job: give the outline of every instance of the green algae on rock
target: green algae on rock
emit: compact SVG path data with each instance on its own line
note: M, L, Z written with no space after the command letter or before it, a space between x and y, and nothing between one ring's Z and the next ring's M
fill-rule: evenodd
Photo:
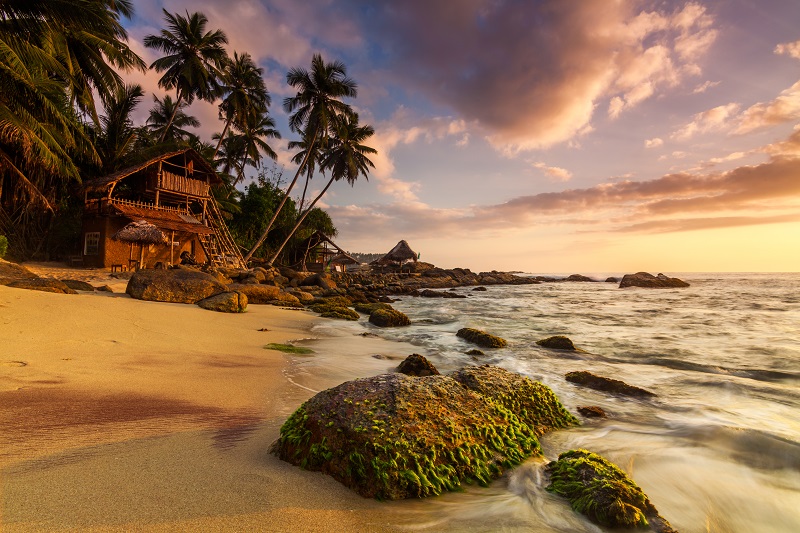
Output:
M312 349L304 347L296 346L288 344L270 343L263 347L267 349L279 351L286 353L301 355L305 355L315 353Z
M393 327L406 326L411 323L409 317L403 313L394 309L378 309L370 313L369 322L379 327Z
M279 439L273 444L272 451L282 459L303 468L327 473L363 496L381 499L397 499L427 496L458 489L464 483L476 482L485 485L528 457L542 452L536 435L553 422L528 423L499 402L467 388L450 376L438 375L415 377L395 373L350 381L317 394L302 405L282 426ZM559 404L543 411L564 409L554 396L543 395L543 399ZM536 410L530 408L527 417L534 422L532 415Z
M370 315L375 311L379 309L393 310L393 308L390 304L381 302L374 303L356 303L353 308L358 312L363 314Z
M553 336L536 341L536 344L545 348L561 350L576 351L577 349L572 341L567 336Z
M620 468L598 455L583 449L566 451L559 455L559 459L548 464L547 471L550 477L550 484L546 489L568 499L574 510L585 515L593 522L607 527L651 527L655 531L663 533L675 533L668 522L663 518L638 485L629 478Z
M406 357L406 359L401 362L396 371L406 375L418 377L441 374L430 361L422 355L414 353Z
M487 348L499 348L504 347L508 344L506 340L477 329L471 328L462 328L455 334L459 337L464 339L469 342Z

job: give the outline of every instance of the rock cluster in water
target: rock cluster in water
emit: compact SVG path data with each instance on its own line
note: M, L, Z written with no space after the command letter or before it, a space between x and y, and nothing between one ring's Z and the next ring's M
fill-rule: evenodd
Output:
M281 459L310 470L318 470L328 474L365 497L396 499L433 495L459 488L462 483L476 482L485 485L529 456L541 453L537 437L549 430L575 425L578 421L561 404L549 388L517 374L486 365L461 370L452 374L415 377L394 373L350 381L317 394L301 406L284 424L272 449Z
M682 288L689 287L690 284L678 278L671 278L661 273L655 276L646 272L639 272L635 274L626 274L620 282L619 288L634 287L657 288Z

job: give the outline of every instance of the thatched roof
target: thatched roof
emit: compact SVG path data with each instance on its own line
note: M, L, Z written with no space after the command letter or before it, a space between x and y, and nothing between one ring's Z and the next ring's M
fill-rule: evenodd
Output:
M167 244L168 240L165 234L156 226L148 222L142 220L132 222L124 227L115 234L111 239L145 244Z
M125 204L113 204L114 210L132 221L147 221L162 230L183 232L197 234L212 234L215 232L209 227L204 225L197 219L187 214L174 211L160 210Z
M209 175L212 184L217 184L222 182L214 170L199 153L189 147L184 149L160 155L144 162L131 166L109 175L91 180L87 180L84 184L84 189L88 192L98 192L105 191L112 185L129 176L161 161L168 162L179 156L184 156L184 158L192 162L195 173L200 173ZM183 167L183 161L180 161L180 167Z
M350 255L344 252L343 252L336 255L330 259L329 263L332 264L346 265L353 264L360 264L360 261L359 261Z
M394 248L381 258L372 263L377 264L400 263L411 260L415 262L418 260L418 254L413 251L405 240L401 240Z

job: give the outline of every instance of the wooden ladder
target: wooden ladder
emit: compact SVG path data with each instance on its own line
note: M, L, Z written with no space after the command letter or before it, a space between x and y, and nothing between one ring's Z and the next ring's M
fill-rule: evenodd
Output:
M216 202L213 196L207 204L206 216L206 220L209 227L214 230L213 234L200 236L200 240L210 262L216 266L240 268L244 269L246 266L242 255L238 247L235 243L226 225Z

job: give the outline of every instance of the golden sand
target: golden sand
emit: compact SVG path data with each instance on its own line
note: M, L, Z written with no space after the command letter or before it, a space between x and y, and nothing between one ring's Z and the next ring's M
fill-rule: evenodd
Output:
M108 284L116 291L64 295L0 287L0 531L392 531L393 507L360 497L327 476L290 466L267 453L284 419L314 392L287 379L288 356L262 347L306 337L317 318L308 312L252 305L245 314L214 313L191 305L137 301L124 294L125 281L111 278L106 270L56 270L46 265L26 265L39 274L90 281L96 286Z

